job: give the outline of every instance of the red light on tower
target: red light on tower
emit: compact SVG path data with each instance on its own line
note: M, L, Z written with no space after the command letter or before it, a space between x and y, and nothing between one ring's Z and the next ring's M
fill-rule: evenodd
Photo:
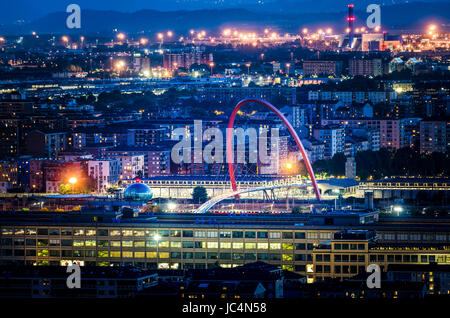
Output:
M353 24L355 20L355 18L353 12L354 5L353 4L349 4L348 7L348 14L347 19L348 23L349 35L349 47L351 48L353 40L353 36L354 32L353 28Z

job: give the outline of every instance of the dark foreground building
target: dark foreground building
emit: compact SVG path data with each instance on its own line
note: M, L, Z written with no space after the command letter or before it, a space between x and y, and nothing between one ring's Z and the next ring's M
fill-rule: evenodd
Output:
M450 264L450 221L445 219L378 219L378 212L341 212L298 215L268 215L234 216L211 214L149 214L141 214L136 217L123 215L119 212L85 211L81 212L20 212L2 214L0 221L0 265L16 265L61 266L73 261L85 266L131 266L144 269L206 269L218 267L231 268L257 261L261 261L304 276L311 282L329 277L345 278L362 273L367 264L376 263L385 269L392 264ZM342 237L338 243L334 234L346 230L371 232L372 237ZM340 273L335 270L335 266L340 266ZM323 248L331 245L333 249Z

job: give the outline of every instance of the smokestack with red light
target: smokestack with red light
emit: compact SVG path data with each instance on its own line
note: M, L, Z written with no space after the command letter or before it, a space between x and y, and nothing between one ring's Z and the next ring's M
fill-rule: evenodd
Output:
M347 17L349 33L349 46L351 49L353 40L354 34L354 29L353 27L355 19L353 12L354 5L353 4L349 4L348 7L348 17Z

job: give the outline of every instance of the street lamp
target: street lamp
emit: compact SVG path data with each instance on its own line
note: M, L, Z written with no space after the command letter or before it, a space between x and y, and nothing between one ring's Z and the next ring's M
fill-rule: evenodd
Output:
M64 36L61 37L61 39L65 46L68 46L69 42L69 37L64 35Z
M398 217L402 211L403 213L403 207L398 205L393 207L393 211L397 213Z
M140 41L141 46L142 45L146 45L148 43L148 39L146 38L141 38Z
M119 77L122 70L123 70L125 66L125 62L122 60L118 61L115 65L116 69L119 74Z
M249 62L244 65L247 67L248 71L248 75L249 75L249 71L251 64L250 62Z
M177 208L177 204L174 202L168 202L167 207L168 209L172 211L176 209Z
M215 65L215 63L213 62L211 62L209 63L211 76L213 75L213 69Z
M68 181L72 186L72 192L74 192L74 189L75 185L77 182L78 181L76 177L70 177Z

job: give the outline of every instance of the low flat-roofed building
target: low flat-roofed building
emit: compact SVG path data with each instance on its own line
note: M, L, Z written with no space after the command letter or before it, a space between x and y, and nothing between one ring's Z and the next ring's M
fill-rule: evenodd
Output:
M416 264L414 265L435 263L439 265L445 265L450 264L450 247L443 242L422 242L424 237L418 234L397 233L395 242L383 241L390 238L383 233L383 237L379 237L375 231L365 230L347 230L334 233L334 239L317 245L313 252L313 261L308 269L310 274L307 276L310 282L332 278L337 278L343 280L355 276L365 274L368 264L375 264L379 265L382 271L386 271L388 267L394 264Z
M446 247L450 237L449 223L439 220L427 219L433 226L399 220L395 226L389 221L353 224L344 222L348 212L332 213L337 223L317 222L321 215L324 221L331 217L328 213L322 213L294 215L258 215L240 216L213 214L151 214L143 213L136 217L126 217L117 212L83 210L79 212L20 212L5 214L0 218L0 265L58 265L70 261L82 262L86 266L131 266L150 269L206 269L219 266L230 268L257 261L262 261L289 271L314 277L335 277L335 272L331 270L331 266L355 266L363 268L373 259L385 268L392 263L414 263L427 264L431 262L445 263L450 262L449 251ZM366 239L350 240L333 240L335 233L346 229L376 231L377 235L376 245ZM310 272L310 265L330 265L330 273ZM347 254L348 260L333 263L335 255ZM344 273L336 273L340 277L349 277L352 272ZM322 253L322 261L313 258ZM360 212L361 218L368 213ZM332 249L320 248L329 245ZM340 244L339 250L335 244Z

